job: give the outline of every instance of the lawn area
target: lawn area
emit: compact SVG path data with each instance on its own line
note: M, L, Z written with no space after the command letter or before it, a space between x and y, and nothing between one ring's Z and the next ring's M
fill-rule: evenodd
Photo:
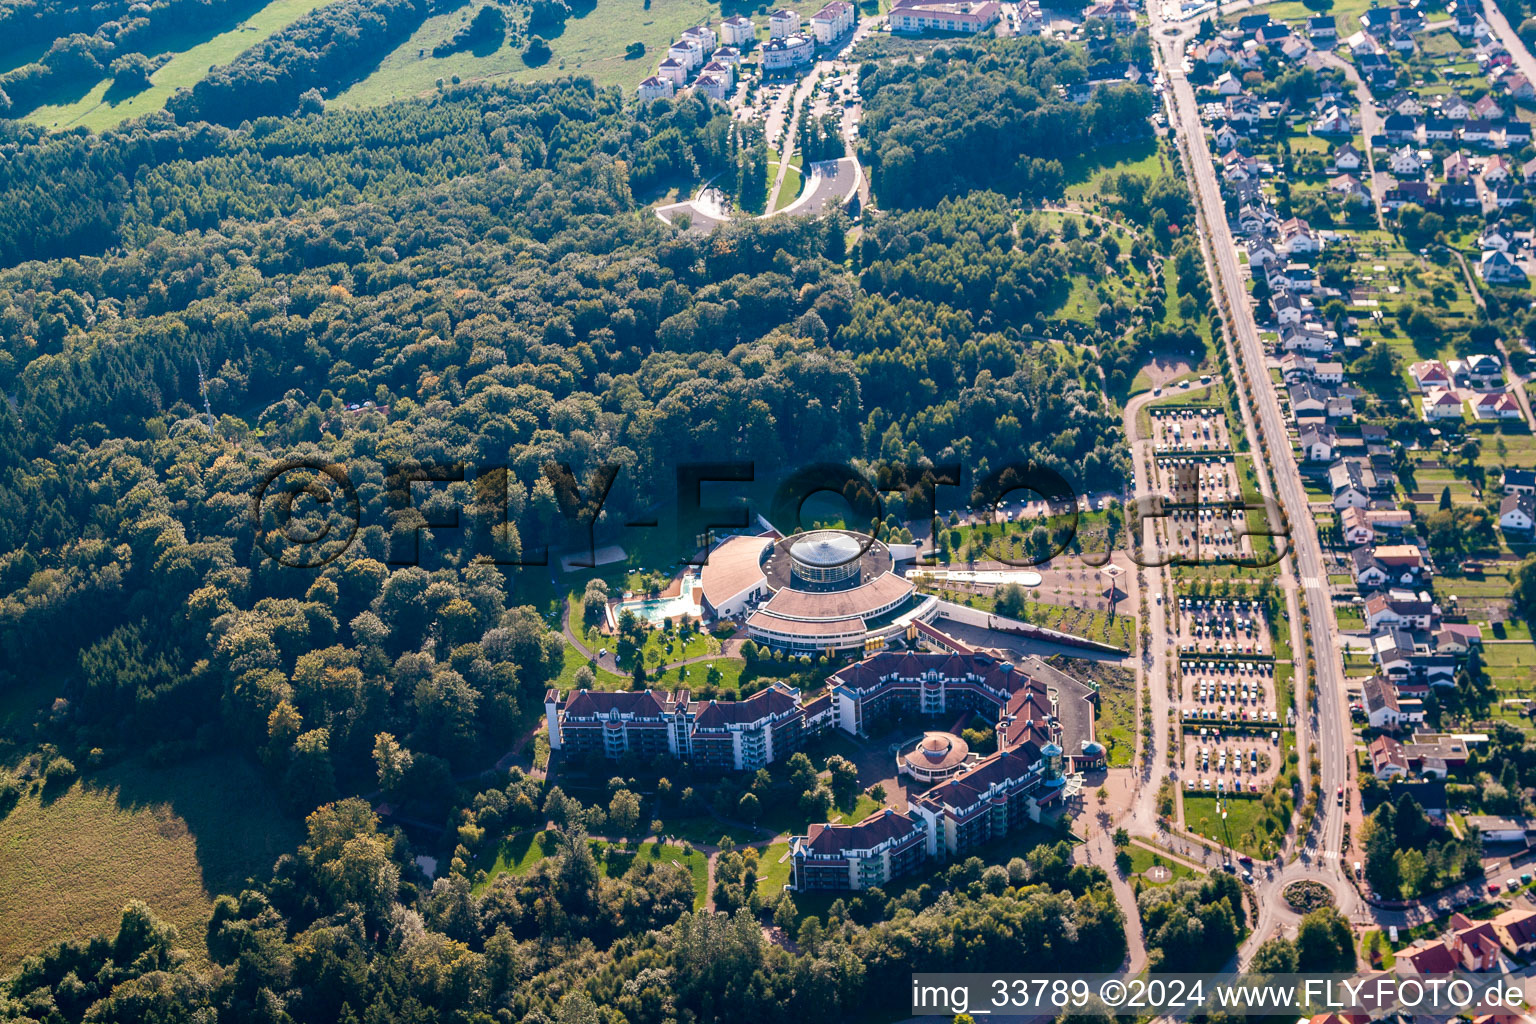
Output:
M564 649L562 673L550 684L564 693L575 688L576 673L583 666L588 665L588 661L568 641ZM600 690L625 690L631 685L631 679L597 667L594 671L596 678L596 688Z
M803 186L803 177L799 168L792 165L786 169L780 192L774 206L774 212L784 209L793 203L799 196Z
M110 89L111 79L106 77L74 102L38 107L23 120L60 131L82 126L97 132L129 119L160 110L177 88L190 88L206 75L211 66L226 64L314 9L324 6L330 0L273 0L244 21L222 33L206 38L206 29L189 33L169 32L140 46L145 54L173 53L172 59L151 76L149 88L134 95L121 95Z
M1099 198L1105 194L1105 181L1110 176L1125 172L1142 175L1155 181L1168 173L1161 142L1155 138L1100 147L1085 155L1066 161L1063 168L1067 199L1088 200Z
M860 793L853 809L845 812L839 812L834 815L834 822L846 824L854 824L875 813L880 809L880 804L867 794Z
M1275 2L1243 9L1220 18L1223 24L1235 24L1239 17L1257 13L1268 13L1272 19L1289 23L1294 25L1320 13L1321 9L1310 7L1298 0L1279 0ZM1338 0L1335 4L1326 9L1325 13L1335 16L1337 23L1341 28L1357 25L1359 15L1373 5L1369 0Z
M1196 873L1181 863L1142 846L1133 843L1126 849L1130 856L1133 875L1143 876L1143 880L1149 884L1169 884L1180 879L1194 876ZM1155 865L1161 865L1170 869L1171 877L1163 881L1157 881L1145 877L1145 872Z
M648 841L631 848L598 840L589 841L602 873L609 878L620 878L640 859L654 859L684 867L692 874L696 909L704 905L707 887L707 858L696 849L685 854L680 845ZM491 857L483 855L476 865L486 871L486 877L473 886L475 893L481 892L497 877L503 874L519 876L529 873L540 861L559 853L559 839L547 846L540 838L548 833L527 831L504 840Z
M729 837L737 846L766 837L759 829L745 828L725 824L706 813L694 816L663 815L664 833L669 837L695 844L717 845L722 837Z
M759 860L758 891L767 895L778 891L791 881L792 863L787 857L790 845L786 842L777 842L761 851ZM786 858L781 862L780 857Z
M479 4L465 3L430 18L406 41L384 58L372 73L336 98L339 104L356 108L433 92L439 79L449 83L456 74L464 83L491 80L542 81L569 75L589 76L599 87L620 86L631 99L636 83L654 72L670 43L687 27L720 20L721 8L704 0L652 0L647 7L643 0L597 0L592 7L579 7L560 32L546 38L553 54L545 64L530 68L522 59L520 50L504 44L492 51L466 51L438 58L431 55L435 45L451 36ZM819 9L821 4L795 1L784 5L808 17ZM644 43L646 53L635 60L626 58L626 47L633 42ZM766 35L766 18L756 16L762 35Z
M474 885L474 892L479 893L497 876L507 873L518 876L526 874L540 861L550 854L539 840L542 832L527 832L505 839L495 851L494 857L483 854L477 860L476 869L486 871L486 878Z
M0 935L0 973L10 970L24 956L62 939L115 932L124 904L140 898L158 915L180 929L180 945L198 962L206 960L205 928L215 894L239 892L248 877L266 878L277 858L297 846L300 825L284 815L257 769L236 757L207 757L163 769L132 761L94 773L45 801L35 793L25 795L0 825L0 919L7 923Z
M603 872L609 878L620 878L636 863L648 859L683 867L692 875L695 894L694 906L696 910L704 906L707 894L708 867L705 855L695 849L685 854L681 846L666 843L646 842L633 849L595 841L591 844Z
M1254 857L1262 857L1266 853L1258 837L1264 832L1259 823L1269 816L1262 800L1258 798L1219 799L1213 796L1186 794L1184 798L1185 825L1190 831L1204 836ZM1223 809L1227 815L1224 823L1220 815Z

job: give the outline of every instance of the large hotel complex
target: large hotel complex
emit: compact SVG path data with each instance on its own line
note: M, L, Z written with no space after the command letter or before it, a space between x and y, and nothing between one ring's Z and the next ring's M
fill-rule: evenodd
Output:
M615 692L583 690L564 696L553 688L545 695L549 747L578 757L676 759L721 770L752 771L783 760L813 736L832 728L865 737L874 725L921 717L976 715L995 726L998 752L979 758L951 733L931 732L897 755L897 771L917 784L938 784L910 802L907 814L888 809L854 825L820 824L792 841L793 884L800 889L838 889L883 884L929 858L948 859L1016 828L1062 795L1067 771L1102 766L1105 751L1092 737L1092 688L1032 657L1014 665L983 653L885 653L851 664L830 676L826 692L809 701L782 681L741 701L693 701L688 691Z
M938 598L917 593L913 584L896 570L897 563L916 559L915 545L887 545L867 535L846 531L822 530L783 538L776 533L754 536L729 536L710 551L700 573L704 619L744 619L749 636L758 643L802 653L862 650L868 640L900 635L911 621L931 622L939 608Z

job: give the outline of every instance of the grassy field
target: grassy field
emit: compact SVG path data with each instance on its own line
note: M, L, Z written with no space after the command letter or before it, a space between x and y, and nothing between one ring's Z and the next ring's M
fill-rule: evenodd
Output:
M792 165L786 169L778 198L774 205L774 212L782 210L792 204L799 196L803 187L803 179L801 170L797 167Z
M451 36L478 6L469 2L428 19L414 35L383 60L375 71L336 99L344 106L367 106L431 92L439 79L449 83L456 74L464 82L493 80L538 81L574 74L591 77L598 86L621 86L628 94L646 76L653 74L668 45L688 26L721 20L721 6L700 0L654 0L647 6L643 0L599 0L581 16L570 19L561 33L548 38L552 54L549 62L533 68L524 63L518 50L505 44L492 51L466 51L439 58L431 56L434 45ZM815 2L793 2L785 5L807 17L820 8ZM645 44L645 55L627 60L625 50L632 41ZM766 32L766 17L754 16L757 21Z
M211 66L225 64L314 9L324 6L330 0L273 0L237 26L209 38L204 35L168 33L144 46L144 53L174 53L173 57L151 77L151 87L134 95L120 95L111 88L111 78L103 79L74 102L40 107L25 116L26 121L60 131L82 126L97 132L131 118L159 111L177 88L192 87L205 76Z
M1149 884L1169 884L1180 879L1194 876L1195 872L1181 863L1147 848L1133 843L1127 851L1131 859L1132 874L1140 876ZM1155 865L1159 865L1169 868L1171 875L1169 879L1159 882L1145 876L1146 872Z
M1143 175L1154 180L1166 176L1170 170L1160 140L1148 139L1102 147L1088 154L1067 161L1063 167L1067 198L1079 201L1097 199L1105 194L1105 179L1112 174L1126 172Z
M776 842L760 852L757 890L766 895L781 890L784 885L789 883L792 872L792 862L786 857L790 845L786 842ZM786 858L781 862L780 858Z
M589 662L568 642L564 650L564 659L562 671L552 685L564 692L575 688L575 679L577 671ZM596 680L596 688L602 690L620 690L627 689L631 683L631 678L617 675L599 667L594 669Z
M593 842L594 852L599 856L601 868L607 877L618 878L624 875L632 865L649 859L686 868L692 876L695 894L694 909L701 909L706 901L708 869L705 855L695 849L685 854L681 846L646 842L631 850L617 845Z
M1198 796L1186 794L1184 798L1184 811L1186 827L1191 831L1255 857L1263 856L1265 852L1259 840L1263 831L1258 825L1267 815L1263 801L1256 798L1218 800L1215 796ZM1228 815L1224 823L1220 816L1221 809Z
M0 824L0 921L0 973L12 968L24 956L60 939L115 932L124 903L137 897L180 930L180 945L199 961L205 959L204 933L214 894L240 891L248 877L265 878L278 856L293 849L300 836L299 825L281 813L263 779L252 766L235 758L206 758L166 770L132 762L96 773L59 794L27 794Z
M633 849L593 839L591 846L603 874L610 878L620 878L638 861L651 858L687 868L693 879L696 909L704 906L707 886L707 864L705 856L696 850L685 854L681 846L646 841ZM474 886L476 893L482 891L500 874L525 875L544 859L559 852L558 843L547 850L539 840L540 833L529 832L506 839L496 850L494 856L485 857L480 865L486 872L486 878Z

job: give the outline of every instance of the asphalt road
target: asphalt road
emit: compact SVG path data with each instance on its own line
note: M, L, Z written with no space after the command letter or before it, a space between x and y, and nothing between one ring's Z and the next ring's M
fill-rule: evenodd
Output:
M1289 561L1300 586L1300 602L1313 630L1316 671L1314 680L1318 711L1315 748L1321 760L1320 850L1288 868L1281 878L1314 877L1330 885L1344 914L1353 914L1357 900L1354 891L1344 880L1341 855L1344 815L1331 798L1338 785L1348 785L1354 740L1344 706L1343 673L1321 547L1280 407L1268 376L1264 354L1224 210L1217 175L1206 144L1195 95L1182 70L1183 49L1198 23L1169 23L1160 5L1152 4L1150 12L1171 99L1173 126L1188 146L1193 182L1207 227L1204 242L1217 268L1217 282L1227 299L1240 356L1257 388L1252 402L1263 446L1270 458L1277 498L1291 522ZM1282 881L1259 882L1260 903L1268 909L1278 904ZM1273 911L1262 917L1251 950L1284 916Z

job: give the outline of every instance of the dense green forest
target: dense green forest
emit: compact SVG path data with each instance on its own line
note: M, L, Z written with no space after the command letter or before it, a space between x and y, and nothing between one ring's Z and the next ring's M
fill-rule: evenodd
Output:
M975 188L996 188L1028 198L1050 198L1060 193L1064 163L1098 147L1151 135L1152 91L1128 84L1098 87L1086 103L1074 104L1057 95L1059 89L1090 81L1088 64L1080 48L1035 38L958 42L936 48L928 60L865 62L859 74L860 94L866 98L862 129L868 143L862 150L877 196L887 206L914 206ZM1146 48L1144 33L1138 43L1121 43L1128 55L1134 47Z
M117 935L67 942L29 960L0 987L0 1017L42 1020L513 1020L830 1019L901 1012L910 970L1113 967L1125 953L1123 925L1105 878L1051 845L1004 866L968 859L895 896L868 892L798 922L777 889L755 891L756 854L733 853L720 916L697 910L687 871L663 862L598 872L589 842L604 816L519 771L487 771L541 713L543 690L567 668L543 552L571 542L567 504L545 467L619 468L595 537L606 542L675 493L677 468L694 461L749 460L769 482L812 464L960 462L969 474L1032 459L1086 490L1121 484L1128 470L1116 399L1151 346L1199 342L1165 326L1163 287L1088 324L1061 317L1072 279L1184 260L1170 226L1189 214L1181 186L1122 180L1114 202L1155 229L1122 246L1097 228L1063 238L1019 209L1063 188L1062 162L1145 132L1145 90L1117 87L1076 106L1054 90L1084 72L1071 47L1030 40L940 48L927 61L865 64L878 215L742 221L705 235L668 226L648 206L753 158L724 108L694 96L638 108L584 80L449 89L432 99L361 111L295 109L306 92L343 82L426 10L404 0L350 0L318 10L173 99L167 110L103 135L59 135L0 121L0 500L0 691L46 679L50 702L27 731L1 736L0 815L21 790L136 757L167 765L214 751L255 762L308 839L265 876L217 902L199 963L148 906L128 907ZM293 569L270 557L274 523L251 500L282 459L342 466L356 499L358 534L328 565ZM435 884L416 867L410 843L349 794L379 795L459 840ZM554 820L556 849L523 875L480 876L489 843ZM457 463L468 475L411 491L393 473ZM807 151L837 155L836 132L807 124ZM901 114L916 103L937 113L926 143ZM764 916L794 935L793 952L763 938ZM975 169L975 179L931 177L947 159Z

